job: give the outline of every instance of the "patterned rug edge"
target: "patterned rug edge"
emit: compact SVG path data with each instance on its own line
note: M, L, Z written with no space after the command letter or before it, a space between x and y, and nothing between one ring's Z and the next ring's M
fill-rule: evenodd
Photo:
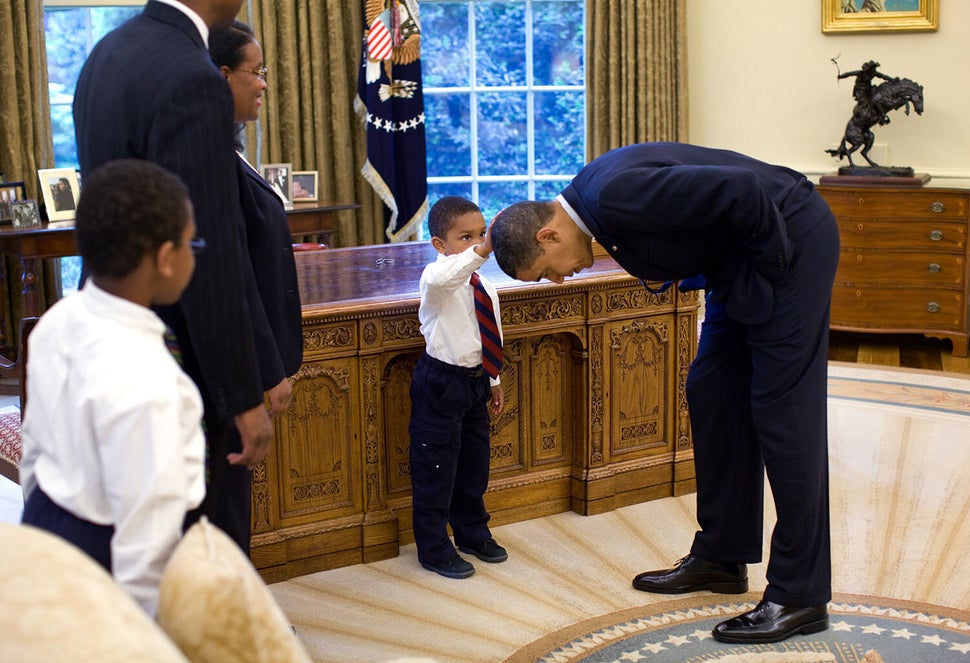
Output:
M669 616L677 613L726 619L753 608L761 598L761 592L750 592L736 597L701 594L679 599L644 604L584 620L550 633L526 645L507 658L503 663L534 663L547 660L562 660L583 661L597 650L623 640L627 631L623 626L634 622L674 623ZM839 615L856 614L880 614L884 616L911 619L962 633L970 639L970 611L961 609L887 597L835 593L829 605L830 631L834 628ZM588 644L572 646L584 639L588 640Z

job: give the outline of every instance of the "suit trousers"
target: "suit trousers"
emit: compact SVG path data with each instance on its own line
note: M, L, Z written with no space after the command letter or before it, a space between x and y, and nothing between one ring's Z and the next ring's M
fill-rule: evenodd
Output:
M487 524L490 517L485 507L483 496L488 485L490 457L488 403L490 392L489 379L482 369L453 366L424 354L418 361L414 371L410 393L412 404L410 426L410 467L413 502L413 527L419 562L438 565L457 553L448 537L447 524L451 525L457 545L479 544L492 537Z
M722 303L708 304L697 355L688 373L687 394L694 443L697 486L697 515L700 531L696 533L691 553L708 561L730 563L760 563L762 555L765 472L770 484L778 519L771 538L765 599L787 606L802 607L823 604L831 598L827 430L827 376L829 312L832 286L839 253L838 230L826 206L817 225L796 241L789 275L772 283L774 302L771 317L762 324L742 324L729 318Z

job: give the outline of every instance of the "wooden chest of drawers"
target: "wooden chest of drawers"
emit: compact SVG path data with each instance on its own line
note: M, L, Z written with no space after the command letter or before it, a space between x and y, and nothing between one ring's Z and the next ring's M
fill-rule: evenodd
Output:
M968 352L968 241L970 205L970 189L937 187L907 188L819 186L819 190L830 206L838 222L841 236L841 254L833 292L831 328L850 331L916 333L952 340L954 356L966 357Z

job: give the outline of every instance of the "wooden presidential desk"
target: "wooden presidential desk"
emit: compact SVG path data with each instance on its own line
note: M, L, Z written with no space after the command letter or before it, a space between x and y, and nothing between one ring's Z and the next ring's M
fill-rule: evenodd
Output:
M623 271L604 253L598 252L595 266L561 285L517 282L503 275L492 259L480 270L498 287L505 338L505 410L491 422L491 478L486 500L493 526L566 511L588 514L694 490L693 458L685 392L687 369L696 352L698 295L670 289L657 296ZM303 304L304 362L294 378L293 401L284 415L275 421L275 449L254 473L252 559L268 582L325 569L395 557L401 545L413 541L408 456L411 373L424 345L417 318L419 277L424 265L437 255L429 243L409 243L311 252L296 255Z

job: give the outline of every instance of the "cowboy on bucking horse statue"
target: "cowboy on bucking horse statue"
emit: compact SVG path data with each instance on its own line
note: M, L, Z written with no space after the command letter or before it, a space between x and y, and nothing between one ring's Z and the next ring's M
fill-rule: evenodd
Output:
M851 155L861 148L861 155L874 168L880 167L869 158L868 154L873 145L875 136L871 130L872 126L877 124L881 126L890 123L889 111L905 107L905 113L909 115L910 103L917 114L923 114L923 87L910 79L887 76L878 71L879 63L871 60L862 65L861 69L838 74L839 79L855 76L856 80L853 89L853 96L856 102L851 118L847 124L843 138L837 149L827 149L826 152L840 158L847 157L851 170L856 168ZM876 77L884 81L878 85L872 85ZM911 174L911 169L902 169L904 174Z

